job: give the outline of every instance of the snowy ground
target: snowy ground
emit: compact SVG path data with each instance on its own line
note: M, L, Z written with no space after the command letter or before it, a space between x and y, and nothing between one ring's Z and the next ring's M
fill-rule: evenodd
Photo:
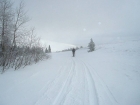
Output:
M11 69L6 71L5 73L0 75L0 105L140 105L140 45L140 41L135 40L133 41L128 41L120 43L109 44L97 46L97 50L91 53L87 53L87 49L81 49L76 51L76 57L72 57L71 52L52 53L52 58L48 60L40 62L35 65L27 66L26 68L15 71Z

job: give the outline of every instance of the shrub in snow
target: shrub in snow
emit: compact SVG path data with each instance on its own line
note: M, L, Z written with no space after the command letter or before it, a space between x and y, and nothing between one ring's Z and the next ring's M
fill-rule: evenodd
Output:
M88 45L89 51L87 52L91 52L95 50L95 44L92 39L91 37L90 43Z

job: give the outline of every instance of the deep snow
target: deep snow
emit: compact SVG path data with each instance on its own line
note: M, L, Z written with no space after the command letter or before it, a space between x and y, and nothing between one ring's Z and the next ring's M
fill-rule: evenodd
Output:
M140 60L140 40L133 40L129 41L116 43L100 45L100 46L96 45L96 51L88 53L86 48L80 49L76 51L76 57L72 57L72 52L67 52L51 53L52 58L27 67L26 68L15 71L11 69L6 71L4 74L0 74L0 105L140 105L140 64L139 66Z

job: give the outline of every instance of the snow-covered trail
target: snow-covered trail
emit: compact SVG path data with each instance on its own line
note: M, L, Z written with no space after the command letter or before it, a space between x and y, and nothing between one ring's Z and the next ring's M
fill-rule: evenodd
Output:
M117 101L116 100L110 91L98 75L98 74L91 72L92 68L83 61L81 59L70 57L72 58L67 59L66 63L60 68L59 72L53 80L48 84L46 89L44 92L35 103L35 105L43 105L47 104L52 105L101 105L100 102L100 101L104 103L102 104L106 104L102 101L105 101L106 103L107 104L112 105L117 105ZM97 85L99 85L99 87L103 87L101 89L97 88L96 84ZM104 100L100 99L101 98L97 95L103 96L101 97L105 99Z
M74 58L70 57L72 58L67 59L66 64L61 67L58 74L50 83L48 87L40 98L36 101L35 105L51 104L54 105L83 105L81 104L87 105L91 105L96 104L94 105L99 105L97 93L94 81L89 70L83 62L83 61L76 59L78 58Z
M7 70L4 74L0 75L0 105L139 105L140 103L140 68L139 62L140 56L140 48L134 45L139 45L140 42L133 42L134 46L130 47L131 46L127 47L128 43L124 44L117 44L113 45L99 46L99 49L92 53L87 53L87 49L81 49L76 51L76 57L72 57L72 53L68 52L52 53L52 58L48 60L40 62L35 65L27 66L26 68L15 71L11 70Z
M5 99L10 101L11 105L16 105L14 104L23 105L73 105L101 105L99 101L101 101L99 95L101 95L106 101L108 105L111 105L113 102L113 105L116 103L113 97L103 83L100 78L96 73L91 72L91 68L88 64L87 66L86 62L81 60L81 58L73 57L69 56L69 57L61 62L59 62L59 67L54 67L59 69L54 71L54 75L50 74L53 76L48 78L46 73L50 73L50 71L46 71L36 70L29 75L25 74L23 78L18 77L20 74L18 76L19 70L14 73L18 72L16 75L17 75L17 79L20 79L20 81L16 80L16 76L15 78L8 79L8 81L7 82L13 79L14 84L8 84L12 86L6 86L7 90L3 88L3 96L1 95L0 103L1 102ZM37 66L41 66L40 68L41 70L43 65L43 68L47 68L48 65L44 66L45 62L44 60L44 64L39 65ZM98 89L95 85L99 85L103 86L103 89ZM9 102L5 102L0 104L3 105L8 105ZM5 75L11 71L6 71L8 72L2 75L1 76ZM54 55L57 56L57 55L58 54ZM13 75L15 75L14 74L10 74ZM65 58L60 58L63 59ZM57 58L56 61L57 63ZM52 70L51 66L50 67ZM100 82L98 83L95 82ZM14 97L11 96L13 95Z

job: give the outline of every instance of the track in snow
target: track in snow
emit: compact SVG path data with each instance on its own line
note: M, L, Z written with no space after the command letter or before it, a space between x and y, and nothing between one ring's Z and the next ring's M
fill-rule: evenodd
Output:
M44 91L44 92L40 97L35 103L34 105L48 104L51 105L103 105L103 103L100 103L104 98L104 103L106 99L107 99L106 103L116 105L118 104L116 100L111 92L107 86L100 77L94 69L90 65L79 59L75 58L70 58L72 59L68 59L67 63L61 67L57 76L49 83L40 90L41 91L45 90Z
M115 105L119 105L117 100L116 100L114 96L107 85L106 84L98 74L96 71L91 65L87 64L81 60L79 61L83 62L84 67L85 65L86 70L88 73L87 77L89 78L90 76L90 80L94 81L91 83L95 83L93 85L95 90L94 95L95 93L94 98L95 100L96 98L97 103L96 101L95 105L101 105L99 104L103 105L106 103L99 103L101 102L105 102L109 104ZM105 101L102 100L103 98L104 100ZM91 103L90 105L92 105Z

